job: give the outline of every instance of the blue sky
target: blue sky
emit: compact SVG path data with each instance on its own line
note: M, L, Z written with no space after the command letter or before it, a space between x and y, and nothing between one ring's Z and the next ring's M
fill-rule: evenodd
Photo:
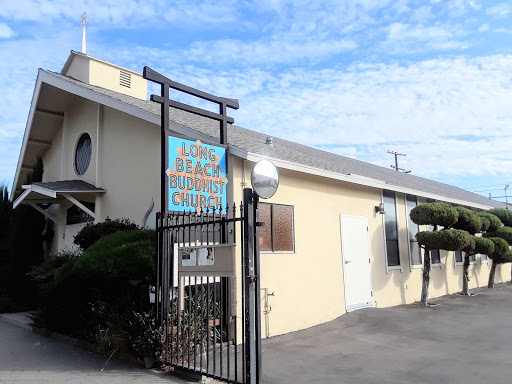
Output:
M71 49L80 51L81 37L80 16L87 11L87 54L139 71L147 65L175 80L218 95L239 99L240 110L232 113L238 125L387 167L395 161L387 152L391 149L408 155L399 159L399 165L417 175L478 191L484 195L503 196L506 183L512 185L512 8L511 2L466 0L431 0L287 1L273 0L247 1L117 1L111 0L67 1L3 0L0 13L0 79L3 89L0 95L0 178L10 186L14 175L38 67L60 72Z

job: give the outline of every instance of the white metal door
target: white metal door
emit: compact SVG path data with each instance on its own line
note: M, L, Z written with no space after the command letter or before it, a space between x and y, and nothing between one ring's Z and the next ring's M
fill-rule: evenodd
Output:
M344 275L344 284L346 308L347 311L353 310L364 307L373 306L373 300L371 276L370 253L368 227L368 218L360 216L340 215L341 231L342 254Z

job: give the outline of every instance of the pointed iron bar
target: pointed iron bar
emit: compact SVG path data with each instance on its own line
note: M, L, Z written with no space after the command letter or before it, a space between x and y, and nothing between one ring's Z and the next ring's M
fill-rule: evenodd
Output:
M240 284L242 288L242 303L244 303L245 293L245 286L244 282L245 276L245 260L244 247L242 243L241 250L241 282ZM246 352L245 337L242 337L242 345L241 343L242 351L242 378L244 384L246 381L245 364L244 364L246 357ZM242 309L242 335L245 335L245 311L243 306ZM242 201L240 204L240 217L243 218L244 216L244 206ZM245 233L245 223L246 222L242 221L242 234Z
M220 329L220 365L219 363L220 371L220 375L222 378L223 372L223 322L224 300L224 288L223 284L224 278L220 276L220 297L219 301L220 305L219 317Z
M238 364L237 335L237 312L236 309L233 317L234 319L234 352L235 358L234 362L235 366L235 382L239 381L238 380ZM236 240L236 223L233 222L233 242L237 241ZM236 205L237 204L233 203L233 220L236 216ZM234 284L236 288L236 276L234 279ZM235 298L235 303L237 299L238 298ZM230 310L231 312L231 307Z
M204 291L204 287L203 276L201 276L201 319L200 338L201 343L200 346L200 369L202 373L203 371L203 362L204 340Z
M217 356L216 357L217 343L217 326L216 322L217 318L217 308L218 304L217 299L217 285L215 277L213 278L214 282L213 286L214 292L214 306L213 310L214 326L214 334L213 347L214 345L213 354L213 358L214 368L213 366L214 372L213 370L214 375L216 374Z
M209 350L210 342L210 336L211 338L210 331L210 278L208 275L207 280L207 352L206 356L207 362L207 372L209 373L210 352Z

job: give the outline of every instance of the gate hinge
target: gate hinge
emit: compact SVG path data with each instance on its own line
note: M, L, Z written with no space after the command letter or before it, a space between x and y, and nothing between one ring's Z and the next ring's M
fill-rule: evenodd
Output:
M256 282L257 276L258 275L253 275L255 274L251 275L248 276L250 280L250 283L252 283Z
M265 226L265 222L256 222L255 225L259 227L263 227Z

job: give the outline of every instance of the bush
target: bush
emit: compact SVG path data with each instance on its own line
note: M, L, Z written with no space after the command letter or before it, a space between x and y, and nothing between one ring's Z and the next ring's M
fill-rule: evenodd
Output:
M494 243L494 252L488 255L492 259L494 263L498 264L505 263L512 261L512 255L510 251L509 246L507 242L501 238L495 237L488 238Z
M88 224L81 230L78 233L74 238L74 243L80 246L83 251L87 250L94 243L104 236L120 231L138 229L137 225L128 219L115 219L115 220L92 224Z
M107 330L102 314L98 309L111 304L121 305L121 303L129 300L140 314L149 310L148 285L143 284L153 278L156 235L154 231L137 229L128 231L120 231L104 237L90 247L79 257L70 259L55 271L53 283L49 285L41 310L33 319L37 326L88 340L93 342L97 341L99 329Z
M144 281L150 279L154 272L154 264L156 244L156 231L135 229L127 231L120 231L104 237L92 245L79 257L65 264L55 272L55 281L60 282L71 278L86 281L88 285L95 285L104 282L116 282L120 280L126 282L132 280Z
M450 230L428 232L417 232L416 237L419 244L429 250L436 249L441 249L451 251L457 251L467 249L474 249L475 245L473 237L467 232L462 230L452 229Z
M482 221L480 217L474 212L466 208L462 207L454 207L457 211L458 217L457 221L452 226L453 228L463 230L473 234L480 232L482 227Z
M421 204L412 209L410 215L411 220L416 224L421 225L431 225L435 226L440 225L445 227L449 227L457 221L458 217L457 210L453 207L444 203L427 203L425 204Z
M486 237L496 237L500 238L504 240L510 245L512 244L512 228L510 227L502 227L497 230L492 232L488 232L483 235Z
M496 216L500 219L503 224L503 225L507 226L512 227L512 211L505 209L500 208L496 208L488 211L487 212Z
M489 231L491 232L496 230L503 226L503 224L500 219L496 216L488 212L478 212L478 215L482 221L482 231Z
M481 237L474 236L475 245L474 252L475 253L489 255L493 253L494 251L494 244L490 239Z

